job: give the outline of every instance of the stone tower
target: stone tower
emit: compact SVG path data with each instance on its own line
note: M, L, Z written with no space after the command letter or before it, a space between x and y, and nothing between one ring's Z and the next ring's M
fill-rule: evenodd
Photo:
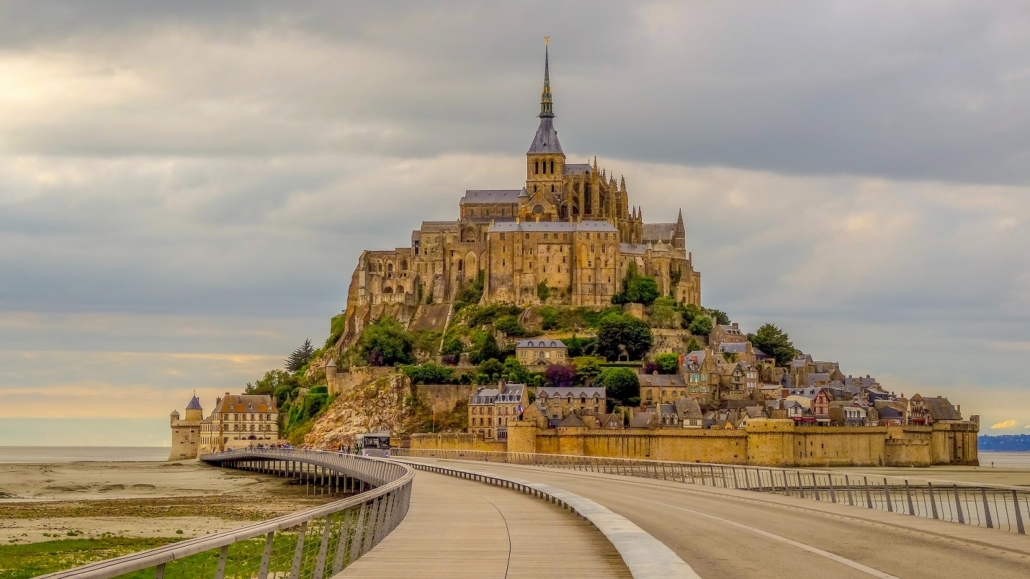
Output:
M169 460L184 460L197 458L199 445L201 437L201 428L203 417L203 411L198 397L194 394L185 409L185 418L180 420L180 416L177 411L173 410L170 416L170 425L172 432Z

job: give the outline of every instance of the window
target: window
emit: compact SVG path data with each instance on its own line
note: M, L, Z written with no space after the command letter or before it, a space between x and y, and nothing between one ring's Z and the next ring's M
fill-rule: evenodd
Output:
M539 174L539 161L536 161L534 164L534 172L535 174Z
M553 159L550 163L550 173L553 174L554 172L554 163ZM553 185L552 187L552 192L553 190Z

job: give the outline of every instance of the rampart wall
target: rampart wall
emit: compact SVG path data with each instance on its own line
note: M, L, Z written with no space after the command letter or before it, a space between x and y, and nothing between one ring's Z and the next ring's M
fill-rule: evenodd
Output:
M541 430L527 422L509 425L507 443L483 441L471 435L412 435L411 448L487 450L694 462L791 467L862 466L925 466L949 464L978 465L976 441L977 425L971 422L938 423L933 426L887 427L798 427L788 420L755 420L744 430L594 430L583 428L561 428L554 430Z

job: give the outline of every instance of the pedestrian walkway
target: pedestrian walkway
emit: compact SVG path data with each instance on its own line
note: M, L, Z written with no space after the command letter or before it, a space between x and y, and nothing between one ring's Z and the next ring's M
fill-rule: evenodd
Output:
M611 543L589 523L555 505L516 491L442 475L418 472L413 483L410 508L403 522L375 548L335 577L342 578L372 578L417 576L421 578L534 578L545 577L582 578L630 577L628 570Z

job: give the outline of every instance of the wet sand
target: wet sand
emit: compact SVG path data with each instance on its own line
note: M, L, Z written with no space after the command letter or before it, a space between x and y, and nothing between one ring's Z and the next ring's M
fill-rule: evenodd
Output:
M283 479L272 476L210 467L196 461L173 462L86 462L47 464L0 464L0 544L36 542L73 537L193 537L239 527L250 521L270 518L326 502L330 497L308 497L303 486L290 485Z

